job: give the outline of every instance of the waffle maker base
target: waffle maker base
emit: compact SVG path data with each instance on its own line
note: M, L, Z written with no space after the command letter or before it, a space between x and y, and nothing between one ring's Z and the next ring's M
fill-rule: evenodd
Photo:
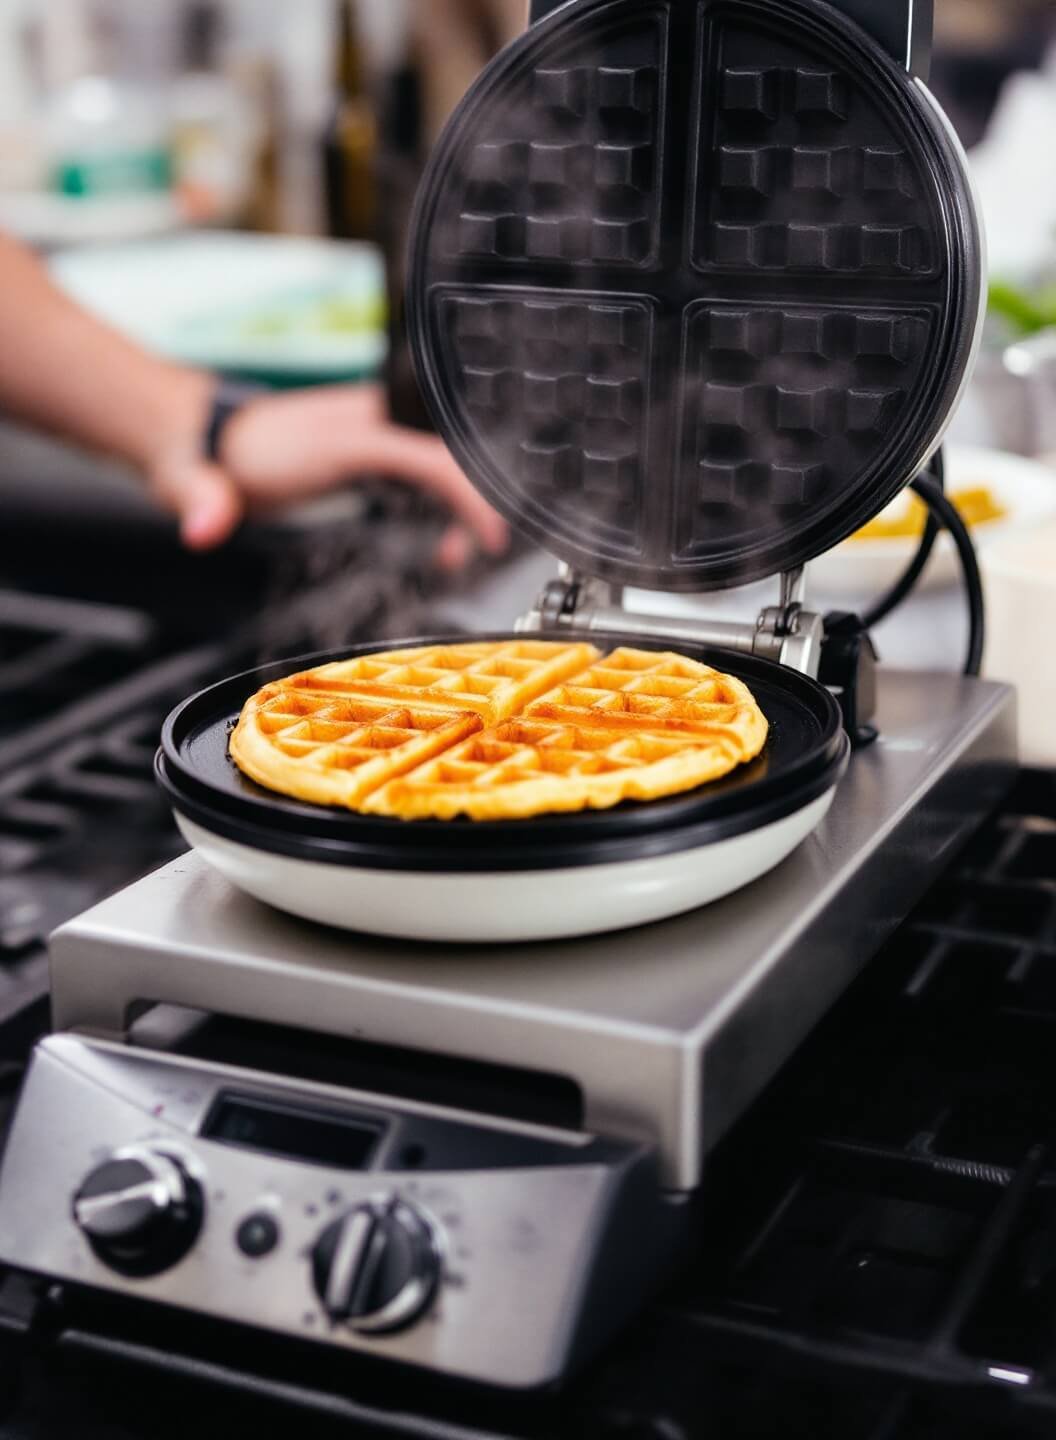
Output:
M749 685L770 722L771 735L762 757L721 781L673 799L511 822L403 822L307 804L265 790L240 773L228 754L228 736L245 700L264 684L300 668L392 647L391 642L271 665L221 682L184 703L168 718L156 769L184 836L208 863L238 888L291 914L346 929L411 940L482 943L546 940L618 930L680 914L738 890L776 867L818 826L830 806L850 752L838 707L824 686L772 662L679 641L679 651L735 675ZM670 645L626 635L564 632L546 638L660 650ZM404 643L453 643L465 636Z

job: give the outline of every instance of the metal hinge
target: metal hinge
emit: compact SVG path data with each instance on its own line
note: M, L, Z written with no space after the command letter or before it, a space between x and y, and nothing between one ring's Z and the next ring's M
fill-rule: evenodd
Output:
M534 608L519 621L517 629L523 633L569 629L615 633L651 638L684 639L768 658L815 678L819 674L825 625L821 616L803 607L804 573L801 569L782 576L779 604L762 610L755 623L712 620L702 616L650 614L625 608L623 588L592 578L582 577L564 565L558 577L546 585Z

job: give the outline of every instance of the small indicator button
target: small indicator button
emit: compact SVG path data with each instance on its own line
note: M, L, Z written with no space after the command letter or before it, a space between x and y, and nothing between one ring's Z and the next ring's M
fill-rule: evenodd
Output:
M279 1242L280 1234L279 1225L272 1215L265 1212L257 1212L246 1217L239 1226L236 1232L236 1243L243 1254L250 1258L262 1258L271 1252Z

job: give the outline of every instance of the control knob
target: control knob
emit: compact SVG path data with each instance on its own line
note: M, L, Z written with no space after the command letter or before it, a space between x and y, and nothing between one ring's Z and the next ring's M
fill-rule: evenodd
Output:
M191 1248L201 1227L203 1210L202 1189L174 1156L139 1144L118 1150L88 1174L73 1199L73 1217L97 1256L112 1269L129 1276L145 1277L157 1274L176 1264Z
M380 1334L408 1327L429 1307L439 1281L441 1265L436 1235L432 1224L418 1209L395 1195L374 1198L345 1212L321 1233L311 1254L313 1285L331 1321L346 1323L357 1332Z

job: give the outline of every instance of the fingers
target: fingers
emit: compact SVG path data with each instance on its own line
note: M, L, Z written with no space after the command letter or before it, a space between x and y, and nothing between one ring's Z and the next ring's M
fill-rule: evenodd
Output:
M440 570L449 574L454 574L464 569L472 558L474 547L472 537L461 524L454 524L447 529L441 539L436 552L436 564Z
M442 441L436 437L386 424L360 436L357 445L357 470L377 473L415 485L445 503L470 530L488 553L500 554L508 547L509 531L506 523L469 482Z
M237 488L221 469L211 464L196 463L184 474L174 497L180 520L181 537L188 548L199 551L214 548L228 539L241 520L243 513L243 503Z
M223 462L249 504L295 500L364 476L381 475L419 487L446 505L489 553L501 553L508 546L508 528L466 478L443 443L434 436L393 425L385 416L383 392L377 387L325 387L254 401L233 418L224 436Z

